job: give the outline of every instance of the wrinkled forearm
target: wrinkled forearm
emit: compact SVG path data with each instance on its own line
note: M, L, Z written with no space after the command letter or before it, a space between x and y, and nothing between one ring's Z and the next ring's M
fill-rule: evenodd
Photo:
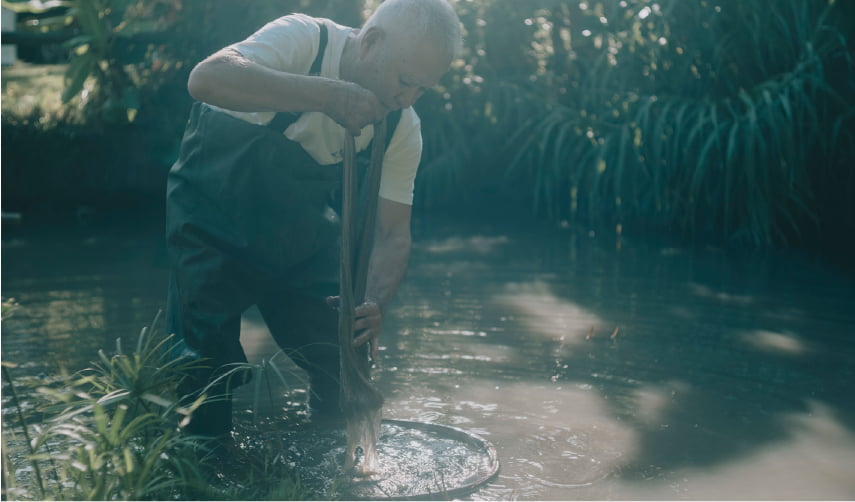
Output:
M327 108L339 98L341 82L323 77L294 74L274 70L248 60L235 50L227 48L217 52L197 65L192 71L188 80L188 91L194 99L227 109L242 112L289 111L293 112L316 111L326 112Z
M383 312L393 298L398 289L407 269L411 246L411 240L409 235L399 235L384 237L378 236L375 241L369 265L366 294L366 300L374 300Z

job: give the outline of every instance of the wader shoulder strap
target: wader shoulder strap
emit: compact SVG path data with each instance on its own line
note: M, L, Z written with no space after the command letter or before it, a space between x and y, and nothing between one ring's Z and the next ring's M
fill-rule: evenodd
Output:
M309 75L320 75L322 64L324 54L328 40L328 30L326 25L322 22L319 23L320 33L319 49L311 67ZM275 131L282 133L293 123L299 118L300 114L292 112L278 112L274 117L266 126Z
M385 148L388 149L393 135L401 118L402 110L398 109L388 114L386 119L387 121L387 125L385 143Z

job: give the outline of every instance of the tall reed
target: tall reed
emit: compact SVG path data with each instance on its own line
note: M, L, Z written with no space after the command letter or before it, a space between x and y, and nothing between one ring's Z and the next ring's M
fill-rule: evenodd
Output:
M855 67L851 55L853 28L840 20L848 11L843 2L802 0L687 2L663 0L510 3L499 0L490 8L463 7L472 53L445 81L448 106L425 108L426 145L436 141L438 150L428 150L423 195L443 195L442 183L476 188L485 180L502 179L501 197L510 197L525 189L531 209L554 219L570 219L584 225L672 231L684 236L755 245L795 241L815 235L830 199L842 207L855 197L855 175L848 167L855 158ZM525 43L508 62L493 54L500 44L481 34L499 26L490 9L515 17L502 23L507 40L520 39L506 30L526 34ZM430 110L444 110L438 120Z

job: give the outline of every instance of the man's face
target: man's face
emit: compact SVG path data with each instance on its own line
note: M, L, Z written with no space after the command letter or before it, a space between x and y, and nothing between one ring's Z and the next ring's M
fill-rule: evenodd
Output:
M360 85L372 91L386 108L391 111L412 106L426 90L436 85L449 66L449 61L429 44L415 42L404 37L397 37L392 33L366 40L362 53L363 74Z

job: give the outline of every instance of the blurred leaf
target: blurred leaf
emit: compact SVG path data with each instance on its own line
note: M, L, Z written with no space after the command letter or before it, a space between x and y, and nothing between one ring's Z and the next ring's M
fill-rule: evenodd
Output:
M105 26L102 20L98 9L96 5L96 0L77 0L75 4L75 11L84 33L92 37L95 44L101 48L106 44L107 35Z
M87 78L91 75L96 63L96 58L90 53L85 53L74 58L69 65L65 75L65 86L61 98L64 103L68 103L73 97L80 93Z

